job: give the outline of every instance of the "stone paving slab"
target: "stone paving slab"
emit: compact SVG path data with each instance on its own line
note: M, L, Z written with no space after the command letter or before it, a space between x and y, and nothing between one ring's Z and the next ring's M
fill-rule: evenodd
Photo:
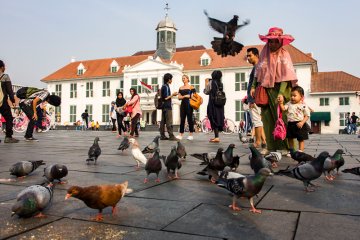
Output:
M295 240L310 239L324 240L335 239L350 240L359 239L360 233L359 222L360 224L360 217L358 216L339 215L327 214L311 213L303 212L300 214L299 225L297 229Z
M62 219L49 224L48 224L16 237L9 239L13 240L17 239L19 240L36 239L40 240L59 239L77 240L100 239L106 239L137 240L141 240L145 239L150 240L202 240L215 240L220 238L203 237L198 235L193 235L152 230L119 226L107 224L101 224L72 219Z
M209 205L203 204L188 214L166 227L165 230L170 230L176 232L190 233L191 234L195 233L203 235L212 236L229 239L291 239L294 235L298 213L283 212L277 211L263 211L262 214L254 214L245 209L239 212L234 212L227 207L215 205Z

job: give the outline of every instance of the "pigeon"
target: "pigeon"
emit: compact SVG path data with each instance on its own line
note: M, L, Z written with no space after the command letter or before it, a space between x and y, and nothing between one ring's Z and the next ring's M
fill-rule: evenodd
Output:
M49 166L47 166L44 170L44 176L50 183L54 182L54 180L58 180L60 184L64 184L66 182L62 182L61 179L62 178L68 175L68 170L66 166L61 164L53 164Z
M88 159L86 161L88 165L90 161L94 161L95 166L97 161L97 160L101 153L101 149L98 143L99 139L99 137L95 137L93 145L90 148L88 152Z
M237 155L233 157L233 159L232 164L231 162L229 166L232 171L236 171L240 163L240 156Z
M309 189L309 185L314 186L316 186L310 182L320 177L322 175L324 162L326 158L330 156L328 152L324 151L325 152L320 153L318 157L314 160L310 162L299 165L292 169L287 168L287 169L278 171L275 175L283 175L303 181L304 187L305 185L305 191L307 192L311 192L315 190L310 188Z
M262 168L269 168L272 172L271 165L261 154L252 143L249 148L250 148L251 152L251 156L249 156L250 161L250 165L252 169L253 169L255 174Z
M230 166L232 164L233 160L233 151L235 147L235 145L234 144L230 144L227 149L223 152L223 159L226 166Z
M132 142L132 148L131 152L135 161L136 161L136 168L139 169L140 167L140 163L144 164L144 166L147 162L147 159L141 151L138 143L134 138L130 138L129 141L131 144Z
M342 158L342 154L344 154L344 152L342 149L338 149L334 154L334 155L329 157L325 160L323 168L325 169L323 171L325 176L325 180L333 181L336 178L331 173L335 168L337 169L337 173L339 176L339 168L344 165L345 162L343 156Z
M103 221L102 210L105 208L111 206L112 208L112 214L115 215L116 211L116 206L117 204L125 194L127 192L128 182L129 181L125 181L125 182L121 184L109 185L103 185L91 186L87 187L73 186L68 189L66 194L65 199L66 200L72 197L82 200L88 207L100 210L94 220L99 221Z
M271 152L267 155L263 157L268 161L271 162L272 166L272 168L276 168L278 167L277 162L279 162L282 158L282 154L278 152Z
M128 137L125 136L123 140L120 144L118 148L118 150L124 151L125 150L129 148L130 144Z
M238 16L236 15L228 22L226 23L213 18L210 18L207 12L204 9L204 13L208 18L210 27L216 31L223 34L223 38L218 38L214 37L214 41L211 42L213 50L219 55L225 57L228 55L234 56L238 54L242 50L243 46L241 43L234 41L236 31L242 27L250 23L250 20L244 21L242 25L238 25Z
M179 140L177 143L177 149L176 149L178 157L184 160L185 160L187 155L185 147Z
M160 136L156 136L150 144L145 147L142 151L143 154L152 153L154 153L156 148L159 148L159 140Z
M12 207L12 216L16 214L20 217L30 217L37 213L39 213L34 217L46 217L41 212L51 203L53 196L53 190L54 188L52 184L45 187L40 185L33 185L22 190L17 196L16 203Z
M165 165L167 169L168 177L169 178L171 179L170 172L171 169L175 174L174 180L179 178L178 174L178 170L182 167L181 161L180 163L179 158L176 151L176 146L173 146L170 153L166 158L165 161L163 157L164 165Z
M243 134L239 132L238 137L239 135L239 140L244 144L249 142L249 141Z
M237 178L226 179L226 178L220 176L216 183L219 187L225 188L229 191L234 194L233 198L232 205L228 206L233 209L231 210L237 211L241 210L236 204L236 199L241 197L245 197L249 199L251 207L250 211L254 213L261 213L261 210L259 210L254 207L253 198L256 195L260 192L265 181L268 176L273 175L270 170L271 169L266 168L262 168L254 175L249 176L245 177L244 176Z
M9 169L10 173L10 175L14 175L17 177L24 177L31 173L35 170L40 166L45 164L43 160L40 160L36 161L21 161L16 163Z
M360 177L360 167L353 167L355 168L345 169L341 171L345 173L350 173L355 175L359 175Z
M159 176L159 172L160 172L162 168L162 164L160 160L160 154L159 156L160 150L158 147L155 151L154 155L150 158L148 160L145 165L145 170L147 174L147 176L144 180L144 184L148 182L148 177L150 173L156 173L157 177L156 182L160 182Z
M303 162L307 162L315 160L316 159L312 156L306 153L300 151L296 151L292 148L289 149L291 157L291 158L298 162L299 163Z
M224 170L226 166L223 159L223 149L219 148L215 156L212 154L203 153L202 156L202 160L203 162L199 165L207 165L204 169L197 173L197 174L202 175L209 175L209 179L214 184L218 177L218 172ZM195 155L194 153L192 156Z

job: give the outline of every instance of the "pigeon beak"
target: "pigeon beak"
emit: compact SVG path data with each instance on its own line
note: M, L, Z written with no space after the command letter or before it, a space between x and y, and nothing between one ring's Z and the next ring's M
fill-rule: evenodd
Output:
M65 199L65 200L69 199L72 195L70 194L66 194Z

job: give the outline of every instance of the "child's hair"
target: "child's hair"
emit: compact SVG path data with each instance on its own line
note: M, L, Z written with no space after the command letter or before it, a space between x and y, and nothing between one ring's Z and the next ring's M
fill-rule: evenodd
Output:
M291 92L297 91L303 98L304 95L304 89L303 88L299 86L294 86L296 87L292 87Z

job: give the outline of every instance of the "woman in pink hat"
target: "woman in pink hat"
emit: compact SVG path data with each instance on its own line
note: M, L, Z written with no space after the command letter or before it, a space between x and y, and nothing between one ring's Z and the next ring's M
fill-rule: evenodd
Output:
M292 42L295 39L290 35L283 34L283 30L280 28L274 27L269 29L268 35L259 35L259 38L266 43L260 54L259 62L256 67L256 73L255 75L256 79L253 83L250 95L255 96L255 88L260 85L265 89L269 99L269 103L263 107L261 112L267 143L268 150L272 151L281 150L287 150L288 148L287 140L282 141L280 140L275 141L272 135L277 117L278 101L284 99L285 104L290 100L291 88L292 87L297 85L297 78L290 55L284 47ZM283 117L283 121L287 123L285 113Z

